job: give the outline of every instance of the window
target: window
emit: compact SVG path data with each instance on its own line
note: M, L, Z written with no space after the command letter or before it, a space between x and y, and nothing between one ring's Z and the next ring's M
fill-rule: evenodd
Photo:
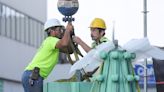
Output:
M25 44L30 45L37 48L38 47L39 47L42 41L45 36L43 29L43 24L42 22L27 15L12 8L8 6L1 3L0 4L0 35L3 36L7 37L14 40L18 41Z

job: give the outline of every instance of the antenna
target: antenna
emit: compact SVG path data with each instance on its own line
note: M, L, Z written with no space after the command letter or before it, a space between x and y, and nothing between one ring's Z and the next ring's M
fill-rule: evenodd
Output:
M112 40L114 43L115 37L115 21L113 21L113 25L112 34Z
M117 49L118 46L118 41L119 40L115 39L115 21L113 21L113 25L112 34L112 41Z

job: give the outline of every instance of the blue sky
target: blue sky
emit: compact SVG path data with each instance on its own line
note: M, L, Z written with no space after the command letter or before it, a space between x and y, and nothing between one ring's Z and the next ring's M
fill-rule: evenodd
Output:
M75 15L73 17L75 18L75 22L72 23L75 27L75 34L83 39L86 43L90 45L92 41L90 37L90 32L88 26L89 28L90 23L95 17L99 17L104 19L105 20L107 25L106 35L110 40L112 37L113 21L115 21L115 38L119 40L119 44L122 45L124 44L131 39L136 38L143 38L143 12L142 14L143 8L143 0L79 0L79 9ZM148 15L148 23L147 28L148 28L147 32L149 40L152 45L159 46L164 46L164 0L147 0L147 8L149 12ZM62 21L63 15L60 14L57 8L57 0L48 0L48 19L54 18L58 18L61 22ZM66 25L66 23L62 22L62 24Z

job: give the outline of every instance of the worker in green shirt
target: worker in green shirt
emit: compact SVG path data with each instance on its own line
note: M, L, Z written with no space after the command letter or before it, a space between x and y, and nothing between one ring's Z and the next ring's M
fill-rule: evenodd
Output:
M70 32L72 32L73 28L72 24L70 23L67 24L65 31L63 30L64 26L60 24L59 20L55 19L50 19L49 21L48 19L44 25L44 31L47 32L48 36L42 43L38 50L36 54L29 65L26 67L24 72L22 76L22 82L24 89L25 92L43 92L43 81L50 73L53 69L56 64L57 64L58 60L59 53L59 49L61 49L67 46L69 42L70 38Z
M104 20L100 18L95 18L91 23L89 28L90 28L91 33L91 37L94 42L93 42L91 47L89 46L82 40L77 36L75 36L73 37L73 41L78 44L87 52L88 52L92 49L96 47L98 45L104 42L107 42L108 40L105 36L104 38L106 27L106 25ZM97 69L99 68L97 68L92 72L87 73L90 75L88 76L90 76L97 71L98 73Z

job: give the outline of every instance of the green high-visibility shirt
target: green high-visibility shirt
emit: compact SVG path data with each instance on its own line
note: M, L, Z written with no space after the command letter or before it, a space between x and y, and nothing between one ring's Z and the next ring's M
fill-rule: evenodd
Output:
M99 41L99 42L94 41L92 44L92 48L94 48L100 44L104 42L108 42L109 41L108 38L104 37L101 37ZM96 76L100 74L102 70L103 66L103 62L99 67L97 71L92 75L95 76Z
M104 42L108 42L109 41L108 38L104 37L101 37L99 42L98 43L94 41L92 44L92 48L94 48L98 45Z
M48 37L43 41L43 42L38 50L36 54L32 60L32 62L27 66L25 70L33 70L35 66L36 67L39 67L40 69L40 76L44 78L45 79L50 73L54 67L57 63L58 61L59 49L57 48L55 48L55 46L59 40L58 38L54 37L50 37L52 36Z

